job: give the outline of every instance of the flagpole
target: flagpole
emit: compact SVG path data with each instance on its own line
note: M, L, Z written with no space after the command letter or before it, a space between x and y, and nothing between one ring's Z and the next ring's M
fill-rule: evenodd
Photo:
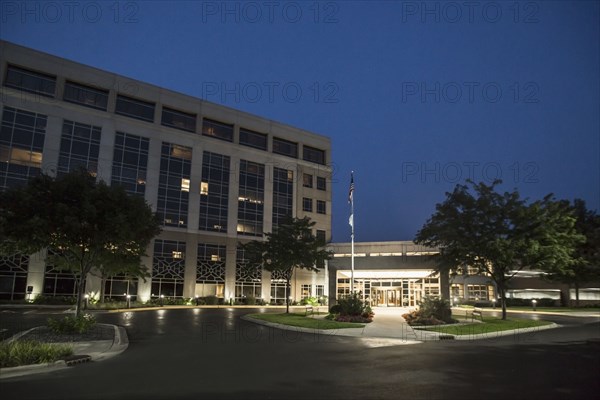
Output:
M354 256L355 258L354 249L354 233L355 235L354 226L354 204L353 197L354 197L353 193L354 189L353 184L353 170L351 173L351 186L352 184L351 190L352 190L350 199L351 201L351 216L352 220L351 229L351 286L350 284L351 290L351 294L354 294L354 269L355 263Z

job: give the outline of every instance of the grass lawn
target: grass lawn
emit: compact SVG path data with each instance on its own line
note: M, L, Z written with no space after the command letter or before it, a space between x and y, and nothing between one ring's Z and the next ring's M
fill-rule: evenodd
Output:
M504 322L501 318L489 317L483 317L483 323L473 323L457 326L447 325L449 326L429 327L426 330L456 335L470 335L488 333L509 330L520 329L546 325L552 324L548 321L508 318Z
M33 341L16 341L9 343L4 341L0 345L0 368L13 367L17 366L53 362L73 354L72 346L62 344L52 344Z
M536 307L536 311L544 312L600 312L600 307L577 308L575 307ZM514 306L510 307L507 307L507 311L533 311L533 308L530 306ZM497 310L502 308L496 307ZM484 309L488 310L491 308L486 308Z
M274 323L292 326L315 329L329 329L352 328L360 328L364 327L364 324L332 321L324 319L311 318L310 316L306 317L303 313L292 313L288 314L284 313L264 313L259 314L247 314L248 317Z

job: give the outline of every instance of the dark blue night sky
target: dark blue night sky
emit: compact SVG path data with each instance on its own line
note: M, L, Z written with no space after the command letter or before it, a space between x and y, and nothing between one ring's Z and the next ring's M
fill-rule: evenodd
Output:
M502 190L517 189L525 196L536 200L551 192L559 198L583 198L591 209L600 209L600 2L592 1L515 2L511 1L471 2L314 2L310 1L238 2L204 1L6 2L1 4L0 37L16 43L329 136L333 145L333 241L349 241L347 196L351 170L355 171L355 220L357 241L411 240L449 190L469 177L479 182L503 178Z

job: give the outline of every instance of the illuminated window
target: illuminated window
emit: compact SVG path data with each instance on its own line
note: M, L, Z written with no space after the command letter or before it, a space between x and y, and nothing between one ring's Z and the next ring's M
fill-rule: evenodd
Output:
M208 182L201 182L200 193L202 195L208 195L209 191L209 186Z
M182 259L183 257L183 253L180 251L173 251L172 253L172 257L175 259Z
M208 136L227 141L232 142L233 140L233 125L226 124L221 122L211 120L204 118L202 128L202 133L204 136Z
M187 192L189 192L190 184L190 180L188 179L182 178L181 181L181 190Z

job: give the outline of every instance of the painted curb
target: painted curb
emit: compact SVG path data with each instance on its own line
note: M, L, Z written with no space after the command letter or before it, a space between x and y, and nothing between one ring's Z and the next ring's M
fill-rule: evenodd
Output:
M69 368L69 367L90 361L101 361L118 355L124 352L128 347L129 342L125 328L121 326L106 324L99 324L97 325L112 326L115 332L113 342L109 350L97 353L92 353L88 355L80 354L76 354L70 357L77 357L77 360L60 360L50 363L25 365L14 367L4 368L0 368L0 379L16 377L20 376L47 372ZM10 342L18 339L36 328L31 329L16 334L7 341Z

